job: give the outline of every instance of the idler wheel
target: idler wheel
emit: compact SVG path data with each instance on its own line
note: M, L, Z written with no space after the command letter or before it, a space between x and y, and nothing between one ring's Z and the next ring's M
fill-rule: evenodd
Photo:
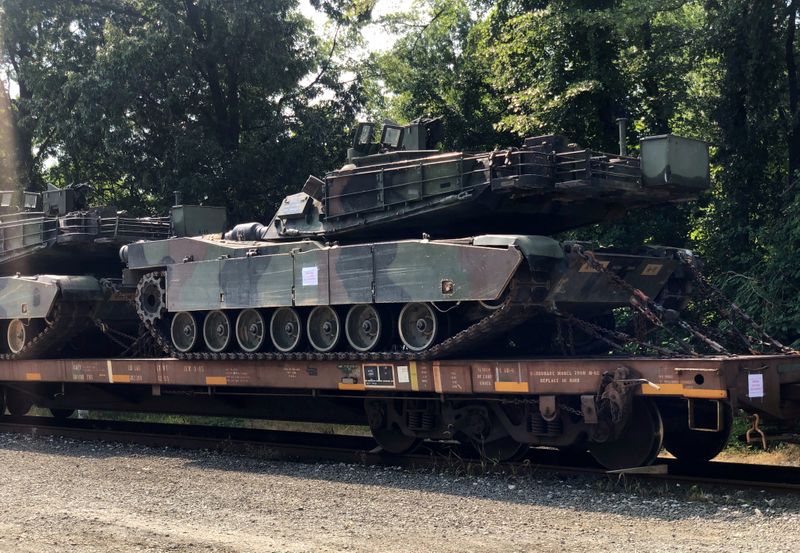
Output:
M137 285L135 297L135 303L137 312L141 319L147 322L152 323L161 318L166 311L166 295L165 282L163 276L151 273L142 277Z
M238 315L236 323L236 336L239 346L244 352L251 353L256 352L262 349L266 340L265 323L263 316L257 309L245 309Z
M281 352L289 352L295 349L299 345L302 333L302 327L299 314L295 309L288 307L281 307L273 313L270 324L270 336L276 349Z
M345 322L345 333L349 344L355 351L364 352L372 350L380 343L383 333L383 327L380 315L378 311L373 305L367 304L353 305L349 310Z
M406 303L400 313L398 326L401 340L408 349L416 352L425 350L435 342L439 327L437 314L430 304L418 302Z
M7 346L10 353L14 354L18 354L24 349L30 338L28 324L19 319L14 319L9 322L6 333L7 341Z
M644 466L651 464L658 454L663 444L664 432L664 427L659 411L652 401L639 397L635 397L633 403L633 409L626 427L615 440L603 442L590 442L589 451L598 463L611 470Z
M215 310L208 313L205 317L203 328L203 336L205 344L211 352L217 353L225 351L231 343L232 334L231 329L231 324L227 314L219 310Z
M199 335L197 321L192 313L183 311L176 314L171 323L170 332L173 345L179 352L184 353L192 351L197 345Z
M309 342L315 350L322 352L328 352L334 349L339 341L341 333L341 326L339 317L335 310L329 306L317 306L311 312L307 321L307 333Z

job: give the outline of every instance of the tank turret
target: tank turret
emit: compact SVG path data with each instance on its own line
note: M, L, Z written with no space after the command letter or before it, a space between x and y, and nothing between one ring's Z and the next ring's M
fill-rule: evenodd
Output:
M132 217L111 207L88 207L89 185L80 184L61 188L50 186L43 192L0 191L0 356L11 358L54 355L87 329L97 325L107 329L112 322L117 331L134 335L138 333L138 317L130 305L130 296L119 292L123 266L119 256L120 247L135 241L164 239L203 232L221 232L225 227L225 209L194 206L174 206L170 217ZM86 352L98 352L99 342L93 342Z
M311 176L301 191L285 198L267 229L258 229L259 239L280 240L306 237L349 242L380 236L384 239L416 238L423 233L438 237L475 235L481 233L552 234L616 218L631 210L694 199L709 186L708 148L706 142L672 135L642 138L639 157L598 152L578 146L562 136L551 135L526 138L521 146L484 152L440 152L432 148L440 135L440 121L423 119L406 126L384 125L379 141L372 142L376 126L367 122L358 125L346 165L319 180Z

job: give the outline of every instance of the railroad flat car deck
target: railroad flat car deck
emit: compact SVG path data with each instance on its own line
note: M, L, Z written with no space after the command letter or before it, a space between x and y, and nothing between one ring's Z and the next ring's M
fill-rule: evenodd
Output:
M263 417L268 418L369 424L379 443L392 450L406 450L422 439L477 439L496 445L504 457L513 444L567 446L581 441L607 443L641 438L640 434L660 434L658 444L682 433L681 444L672 448L696 450L698 444L728 436L730 412L738 407L767 419L791 423L800 417L800 356L791 355L682 358L646 358L636 357L481 359L428 361L190 360L166 359L49 359L0 361L0 385L4 390L3 399L12 414L36 405L63 413L78 408ZM617 426L631 427L652 409L643 405L655 405L660 414L650 416L656 423L629 436ZM610 465L641 463L649 454L641 458L600 461Z

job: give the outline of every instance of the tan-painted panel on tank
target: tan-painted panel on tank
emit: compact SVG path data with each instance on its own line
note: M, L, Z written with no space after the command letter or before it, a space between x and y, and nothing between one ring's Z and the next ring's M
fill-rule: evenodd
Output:
M133 243L127 246L128 258L128 267L132 269L150 268L182 263L186 259L196 262L215 260L224 255L243 256L249 249L253 249L257 244L244 242L218 241L199 238L176 238L165 240Z
M291 254L277 254L279 255L261 256L225 260L221 262L220 285L224 300L222 304L223 308L235 308L281 306L287 306L292 305L292 283L293 263Z
M307 305L326 305L329 301L329 288L328 249L296 253L294 257L294 278L295 304L300 306Z
M418 241L374 244L376 303L419 301L493 300L500 296L523 257L516 248L487 248L464 245Z
M215 260L196 263L173 264L167 267L167 309L172 312L211 309L217 309L220 305L220 261Z
M2 277L0 281L0 319L24 318L42 318L47 316L59 292L59 288L56 283L45 279L37 280L32 278Z
M372 301L373 268L371 244L354 246L337 247L329 249L330 285L330 304L335 305L357 303L368 303Z

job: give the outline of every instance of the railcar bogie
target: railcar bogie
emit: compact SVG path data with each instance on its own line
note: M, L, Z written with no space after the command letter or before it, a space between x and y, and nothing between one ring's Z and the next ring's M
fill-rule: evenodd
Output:
M662 446L686 463L705 462L723 449L731 430L733 408L744 408L775 420L793 421L800 412L800 402L781 392L796 384L800 373L795 355L702 358L650 359L617 357L472 360L397 361L301 360L285 357L279 360L65 359L0 361L0 399L14 415L24 414L32 405L53 410L90 409L194 414L354 424L363 425L388 452L408 453L425 441L459 442L495 461L512 460L530 447L543 446L573 453L588 452L606 468L627 468L652 462Z
M675 401L661 401L660 410L664 415L664 448L678 459L687 462L704 462L714 458L727 446L733 426L733 410L728 402L713 400Z

